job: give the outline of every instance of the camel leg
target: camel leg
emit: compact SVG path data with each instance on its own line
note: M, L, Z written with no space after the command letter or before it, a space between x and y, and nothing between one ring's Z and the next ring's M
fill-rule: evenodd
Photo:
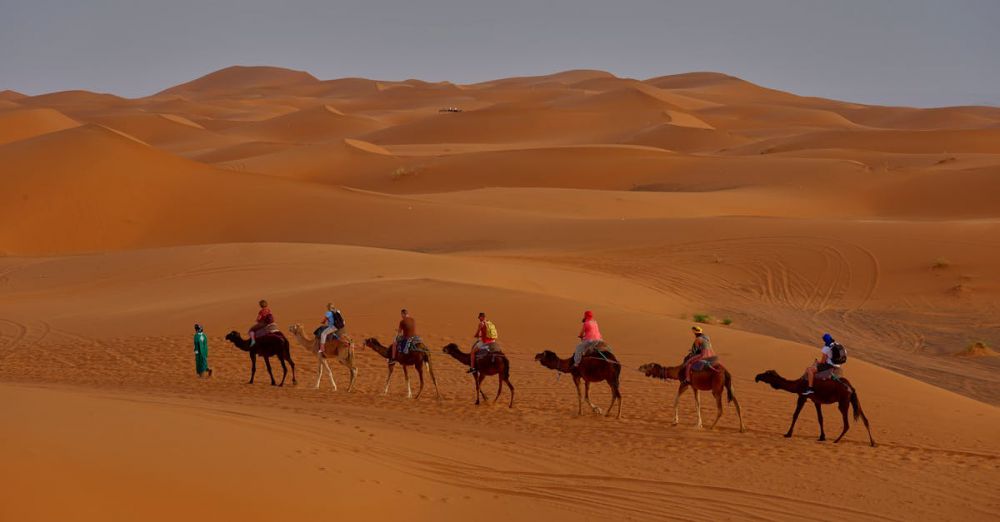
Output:
M271 385L274 386L276 385L276 382L274 378L272 369L271 365L269 361L269 357L265 356L264 359L266 368L270 376L271 381Z
M793 430L795 426L798 417L804 405L808 398L804 396L799 396L796 405L795 411L794 411L791 424L787 432L784 437L788 438L792 437Z
M279 384L279 386L283 386L284 382L285 382L288 371L284 358L279 355L278 358L279 362L281 365L283 372L282 378Z
M697 428L703 428L703 422L701 412L700 396L699 391L697 388L692 387L692 392L693 392L696 405L697 419Z
M688 388L688 384L681 384L678 389L676 396L675 395L674 409L675 417L674 415L673 425L679 425L679 406L680 398L684 391Z
M353 367L349 367L350 371L350 378L349 387L347 391L349 392L353 391L355 384L356 378L358 373L358 369Z
M256 370L256 357L252 354L250 355L251 367L251 372L250 379L248 383L249 384L253 384L255 374Z
M717 392L713 392L714 397L716 401L717 407L717 416L709 428L710 430L714 430L723 413L723 408L721 390Z
M407 398L413 399L413 396L410 379L408 373L407 365L403 365L404 379L406 384L407 390Z
M502 373L501 373L497 375L498 377L498 390L493 402L496 403L501 395L504 381L504 378Z
M394 365L388 365L387 377L385 383L384 389L382 395L387 395L389 388L391 377L393 373L394 369Z
M419 379L419 386L418 391L414 399L418 399L422 393L422 392L424 386L424 382L423 367L421 363L417 363L414 367L418 375Z
M480 377L481 373L477 373L472 376L474 377L475 393L476 399L475 404L478 405L480 404L480 397L482 396L483 400L486 400L485 394L481 391L481 384L482 380Z
M428 373L431 379L433 385L435 389L436 396L437 400L441 398L437 383L436 382L436 377L434 373L432 364L429 357L428 358L425 363L427 368Z
M608 384L611 392L612 398L608 408L605 415L609 417L611 416L615 403L621 399L618 393L617 384L609 381ZM619 408L619 419L620 417L620 406Z
M593 413L601 414L603 412L600 408L593 404L589 397L590 382L585 380L584 396L586 401L591 408Z
M325 357L322 362L324 366L331 383L331 385L334 391L337 391L338 387L335 381L333 373L328 361Z
M856 393L852 393L851 401L854 407L855 420L860 417L865 427L869 437L871 447L876 447L877 445L872 436L868 419L862 409Z
M317 352L317 361L318 365L317 370L317 379L316 383L314 387L315 389L319 389L324 370L323 361L322 355Z
M582 395L580 387L580 378L574 375L574 384L576 388L578 397L578 416L582 416Z
M747 429L742 418L741 407L737 398L733 395L733 402L738 416L740 427L740 432L742 433L746 432Z
M514 388L510 382L509 379L505 378L504 381L507 385L511 396L509 404L509 408L512 408L514 399Z
M848 414L849 404L848 400L841 400L839 403L839 409L842 415L843 421L843 430L841 434L835 439L834 443L839 443L844 436L849 430L849 425Z
M288 365L290 366L292 375L292 384L297 386L297 381L295 368L295 364L289 353L286 351L285 357L287 358ZM284 367L284 360L283 362L283 369ZM284 382L284 377L283 380Z
M826 440L823 420L821 406L818 401L813 401L816 408L817 415L817 419L819 424L820 430L820 435L818 441L824 441Z

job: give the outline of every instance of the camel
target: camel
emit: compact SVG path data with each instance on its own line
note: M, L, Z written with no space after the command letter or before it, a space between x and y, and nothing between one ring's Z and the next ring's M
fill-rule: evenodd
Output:
M717 408L717 416L709 429L714 429L723 413L722 394L723 389L726 389L728 401L734 403L739 420L741 433L746 431L739 402L733 391L731 374L720 364L716 363L717 371L709 368L691 372L691 382L680 384L674 402L674 425L679 424L679 405L680 397L689 386L692 390L695 400L698 419L697 428L703 428L699 391L711 391L716 400ZM666 380L678 380L685 365L666 367L656 363L647 363L637 368L648 377Z
M270 377L272 386L276 385L269 359L273 356L277 356L283 369L283 374L281 382L278 386L283 386L287 373L286 360L291 367L292 373L292 384L297 384L295 373L295 365L291 357L288 340L280 332L268 334L257 338L256 343L251 347L250 339L244 339L237 331L231 331L225 338L240 350L248 352L251 362L251 374L248 384L253 384L256 368L256 359L258 355L264 358L266 367Z
M302 347L317 355L318 371L315 388L319 389L324 370L328 376L334 391L338 390L337 385L327 360L328 356L333 356L341 364L350 370L350 382L347 392L353 391L358 371L355 361L355 347L353 341L347 335L341 335L341 339L335 339L331 336L327 341L322 352L318 351L318 339L310 339L306 336L302 325L297 323L289 326L289 330Z
M843 430L833 443L839 443L849 429L848 412L849 405L853 407L853 414L855 421L861 418L867 430L871 447L875 447L876 443L872 436L868 419L863 411L856 391L846 378L814 380L813 395L801 395L807 388L807 383L804 377L794 381L783 378L774 370L769 370L756 376L755 381L768 383L772 388L782 390L790 393L799 394L791 425L784 436L788 438L792 437L793 430L800 412L807 400L812 400L815 406L820 430L819 441L826 441L822 414L821 405L837 403L843 419Z
M545 350L534 357L544 367L563 373L571 374L577 391L578 399L578 415L582 415L582 403L585 399L594 413L602 413L601 409L592 403L589 397L590 382L606 381L611 389L612 400L605 415L610 416L617 400L618 406L617 418L621 418L622 400L619 387L621 367L614 355L610 352L602 352L604 356L592 355L585 355L577 367L572 368L572 356L566 359L559 358L557 354L549 350ZM582 379L584 383L584 391L581 397L580 383Z
M504 383L508 385L511 395L509 406L512 409L514 397L514 388L509 380L510 374L510 363L504 354L497 350L493 350L486 356L479 359L476 365L477 372L473 374L476 393L476 405L480 405L480 396L485 401L487 397L480 387L486 376L499 375L498 393L493 402L496 403L502 392ZM463 352L455 343L450 343L443 348L443 352L451 356L467 368L470 364L470 354Z
M430 353L426 346L419 342L411 347L408 353L398 353L395 361L402 365L407 389L407 398L418 399L424 386L423 367L426 366L434 387L438 399L440 395L431 363ZM375 338L369 338L363 343L388 361L391 355L391 347L384 346ZM408 366L414 366L419 377L420 385L417 394L413 397L408 371ZM382 395L387 395L395 365L389 364L387 377Z

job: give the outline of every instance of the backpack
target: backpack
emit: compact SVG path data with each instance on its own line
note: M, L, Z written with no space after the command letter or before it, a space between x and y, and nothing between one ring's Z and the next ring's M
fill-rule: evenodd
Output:
M339 310L333 310L333 326L339 330L345 328L345 321L343 316Z
M834 342L830 347L831 355L830 359L831 359L832 364L840 365L846 363L847 359L846 349L839 343Z
M493 339L498 339L498 333L497 329L495 325L492 321L486 320L486 334L488 338Z

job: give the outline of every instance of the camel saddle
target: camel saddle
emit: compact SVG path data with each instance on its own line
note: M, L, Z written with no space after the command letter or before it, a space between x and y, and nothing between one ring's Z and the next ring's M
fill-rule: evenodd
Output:
M476 361L482 361L494 355L503 355L503 353L500 349L496 343L489 345L489 348L480 348L476 355Z
M843 373L841 368L834 367L816 373L815 378L817 380L835 380L839 381L843 377Z
M598 357L605 360L610 360L608 356L613 354L611 346L601 339L600 341L593 341L584 351L581 358L590 357Z
M721 370L718 365L718 356L713 356L696 362L691 366L691 370L694 372L710 369L717 371Z
M411 351L421 351L426 352L427 350L423 348L417 348L417 346L423 344L422 340L419 336L415 336L408 339L403 345L400 350L400 353L407 354Z

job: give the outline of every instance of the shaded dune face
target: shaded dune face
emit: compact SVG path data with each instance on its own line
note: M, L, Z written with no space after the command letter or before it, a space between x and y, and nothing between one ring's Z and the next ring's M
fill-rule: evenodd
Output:
M168 493L190 494L180 454L210 458L205 491L191 497L199 512L247 518L338 516L495 520L619 516L646 519L801 519L993 519L1000 511L994 491L998 445L1000 282L1000 109L985 107L908 108L870 106L779 91L710 71L634 80L591 69L463 84L354 78L321 80L305 72L271 67L231 67L136 100L76 90L32 96L0 91L0 400L16 406L10 419L45 411L44 422L5 425L0 457L18 478L10 494L39 499L56 489L71 496L66 503L3 503L15 519L66 519L65 506L90 505L102 490L122 488L130 501L88 510L128 518ZM328 359L340 391L321 373L321 390L313 391L316 353L292 340L299 386L272 393L262 360L252 387L247 356L222 341L225 331L246 332L264 296L283 327L300 322L308 334L331 300L344 312L357 347L358 389L346 395L347 369ZM806 407L790 440L784 440L795 398L752 379L770 368L793 380L818 356L819 337L827 330L849 348L847 370L881 447L873 451L860 423L834 448L816 445L815 411ZM751 430L742 435L728 399L716 432L696 431L693 399L681 397L680 426L670 429L674 385L635 372L642 363L678 364L688 349L693 316L705 321ZM622 421L598 419L584 402L582 419L570 377L559 380L532 357L542 351L571 356L582 310L593 310L621 365ZM467 352L477 313L485 310L498 327L516 395L511 409L505 387L496 407L477 406L466 368L440 351L451 342ZM384 398L385 361L359 343L370 336L388 343L403 306L411 310L430 353L442 400L429 384L420 400L407 402L399 368ZM836 465L823 470L837 487L821 504L802 492L802 462L816 462L818 453L836 452ZM189 331L195 321L207 325L213 380L193 380ZM293 493L288 504L246 497L263 476L281 476ZM110 389L128 401L8 386L14 381ZM41 455L71 455L78 466L55 478ZM69 443L52 435L62 419L79 419L80 436ZM303 493L334 479L345 498ZM593 404L605 409L611 399L606 383L592 385ZM141 434L112 449L105 446L119 427ZM839 434L840 413L827 406L825 432ZM714 420L714 398L701 394L705 424ZM263 447L275 448L262 459L245 459ZM492 402L496 377L481 385ZM182 516L172 507L150 520ZM142 459L144 474L135 477L131 463ZM719 484L718 462L726 462L725 484Z

